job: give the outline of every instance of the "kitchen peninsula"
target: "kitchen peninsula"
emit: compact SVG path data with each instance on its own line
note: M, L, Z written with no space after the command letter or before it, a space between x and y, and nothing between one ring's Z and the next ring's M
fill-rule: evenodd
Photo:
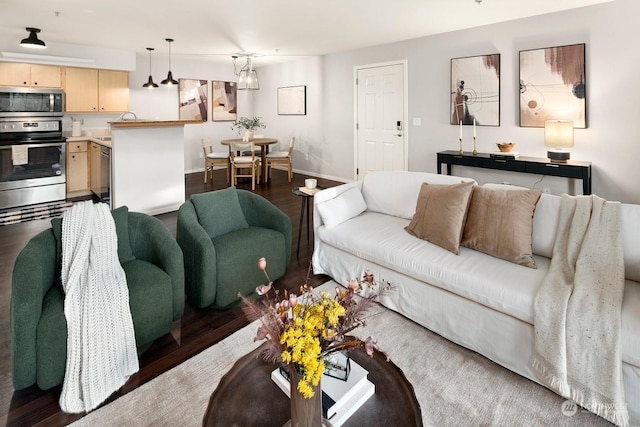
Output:
M110 123L112 139L111 166L112 208L127 205L129 210L154 215L177 210L185 200L184 137L184 125L203 123L199 121L167 121L125 120Z

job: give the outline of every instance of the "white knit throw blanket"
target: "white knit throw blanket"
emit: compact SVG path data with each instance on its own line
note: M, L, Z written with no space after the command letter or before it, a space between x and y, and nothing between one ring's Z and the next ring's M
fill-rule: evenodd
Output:
M118 258L115 225L107 205L88 202L75 203L63 216L62 229L62 284L65 292L64 311L68 329L66 371L59 403L64 412L77 413L94 409L125 383L128 377L139 370L134 330L129 305L128 290L125 275Z
M563 195L558 229L550 267L536 296L534 304L534 348L533 365L546 385L568 399L618 425L628 426L628 413L624 397L620 344L621 310L624 287L624 274L620 214L620 203L606 201L596 196L573 196Z

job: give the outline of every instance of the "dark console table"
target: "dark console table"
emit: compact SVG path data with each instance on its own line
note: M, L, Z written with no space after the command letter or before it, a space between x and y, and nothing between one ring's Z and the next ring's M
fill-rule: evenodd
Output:
M461 154L457 151L449 150L437 153L437 172L441 174L442 164L446 165L446 173L451 176L451 166L455 165L488 169L503 170L513 172L520 172L541 175L545 175L577 179L581 179L583 184L583 194L587 195L591 194L591 162L569 160L565 163L551 162L548 158L520 157L513 159L492 158L489 153L479 153L473 156L472 152Z

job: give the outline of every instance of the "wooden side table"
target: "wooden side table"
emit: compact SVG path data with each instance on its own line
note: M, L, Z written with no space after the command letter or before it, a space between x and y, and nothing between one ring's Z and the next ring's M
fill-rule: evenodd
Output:
M260 356L261 346L237 361L231 369L221 380L210 398L208 407L203 418L203 426L243 426L258 425L262 427L276 426L280 427L290 419L290 400L270 378L270 373L277 365L264 362ZM423 426L421 411L412 386L406 378L403 372L380 352L375 352L371 359L362 350L349 353L352 359L369 371L368 379L375 385L376 391L347 421L343 426Z

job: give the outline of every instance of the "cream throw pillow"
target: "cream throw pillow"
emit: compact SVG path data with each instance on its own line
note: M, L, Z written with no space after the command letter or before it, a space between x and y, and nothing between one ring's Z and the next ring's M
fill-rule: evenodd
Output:
M423 183L419 193L415 213L410 224L404 230L417 237L437 245L457 255L459 251L459 247L469 202L475 182L466 182L458 184L448 185Z
M532 268L537 268L533 258L532 245L533 217L536 205L541 195L540 190L509 190L481 187L475 187L472 195L461 245L511 262Z

